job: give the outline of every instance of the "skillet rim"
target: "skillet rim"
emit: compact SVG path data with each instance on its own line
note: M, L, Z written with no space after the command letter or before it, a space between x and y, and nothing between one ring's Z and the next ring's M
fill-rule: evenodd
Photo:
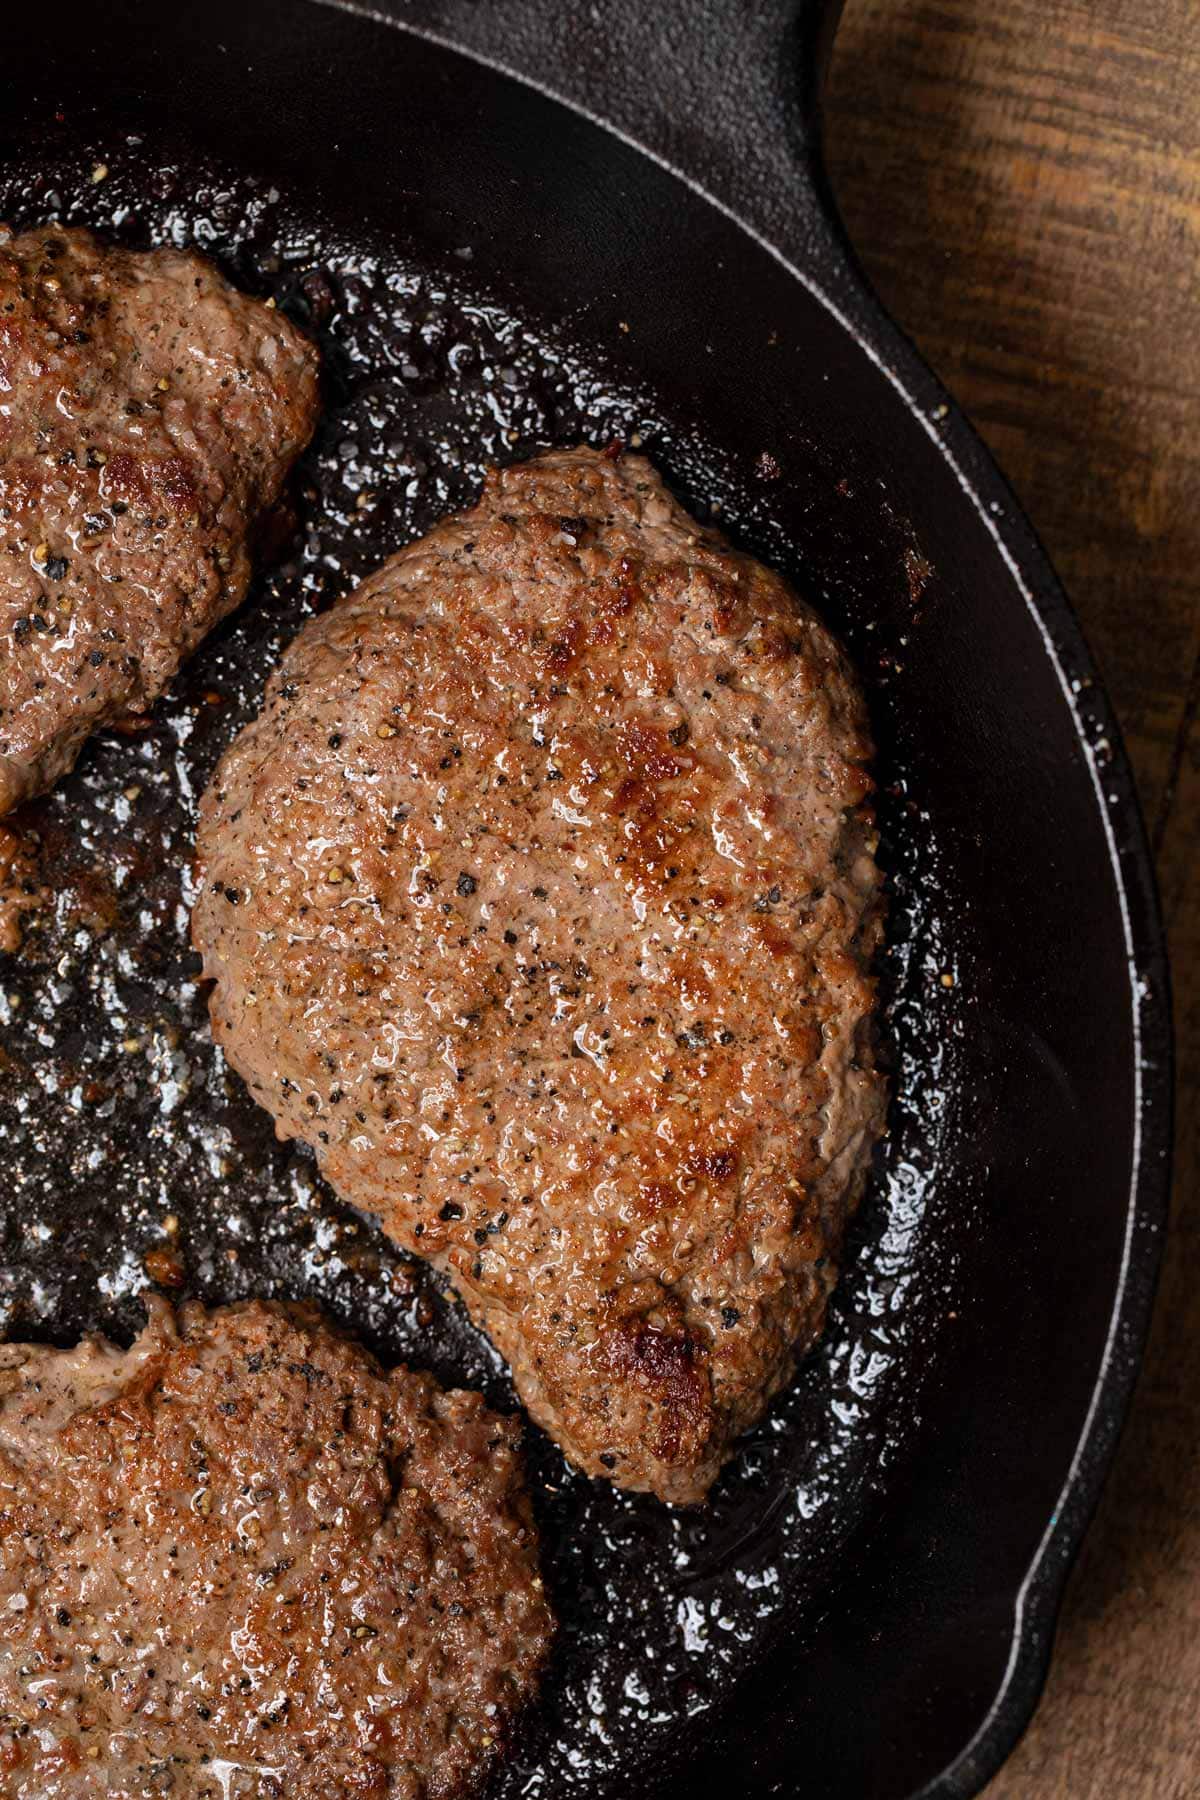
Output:
M856 252L835 198L819 140L809 147L809 176L830 240L861 309L861 322L845 317L815 281L804 281L878 367L939 447L967 500L987 528L1031 616L1040 628L1095 794L1125 936L1134 1065L1131 1163L1123 1253L1105 1346L1070 1466L1042 1538L1015 1597L1011 1652L1001 1685L976 1733L952 1763L909 1800L973 1800L1001 1769L1031 1723L1045 1688L1066 1586L1102 1496L1130 1412L1150 1330L1169 1223L1174 1142L1175 1066L1170 962L1152 849L1122 729L1079 618L1030 519L985 442L910 338L879 301ZM1079 692L1088 695L1088 718L1075 700ZM934 431L930 421L943 406L949 409Z
M935 443L968 504L986 529L1040 633L1094 789L1124 932L1134 1052L1131 1163L1123 1252L1106 1341L1072 1459L1046 1529L1015 1597L1009 1658L1001 1684L972 1738L948 1765L909 1800L972 1800L1002 1767L1031 1721L1044 1688L1065 1587L1113 1462L1148 1337L1168 1219L1173 1137L1174 1066L1169 963L1150 845L1119 723L1074 611L1036 532L983 440L909 338L879 302L853 247L834 197L821 151L818 113L793 121L800 240L815 265L833 277L828 286L678 160L568 93L446 31L431 28L359 0L311 0L315 6L392 28L481 65L558 104L644 156L743 231L830 313ZM837 17L817 6L789 47L815 107ZM1087 692L1087 719L1075 697ZM1108 747L1102 767L1096 749L1105 740Z

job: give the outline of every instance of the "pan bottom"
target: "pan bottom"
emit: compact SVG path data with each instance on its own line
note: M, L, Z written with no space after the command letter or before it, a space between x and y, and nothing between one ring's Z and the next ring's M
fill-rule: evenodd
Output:
M295 537L237 615L206 643L138 732L94 740L71 776L19 821L41 839L44 876L54 898L0 974L0 1126L9 1177L0 1211L0 1321L8 1335L67 1340L95 1328L127 1341L139 1327L147 1252L169 1249L182 1260L185 1290L211 1305L253 1294L315 1298L389 1362L404 1360L515 1405L504 1367L432 1278L329 1192L304 1149L282 1144L213 1048L186 928L195 804L220 753L257 706L268 674L298 625L447 510L473 498L488 460L519 460L547 443L631 441L652 456L686 504L804 584L804 544L787 542L772 521L769 488L704 437L702 426L644 385L611 346L584 345L473 281L470 244L436 267L411 242L343 242L296 198L159 141L93 135L81 144L65 129L0 170L0 217L19 227L57 217L139 245L174 241L214 255L242 287L271 297L321 342L328 391L319 435L297 472ZM953 1304L954 1248L941 1176L956 1127L957 1011L941 976L952 964L953 932L937 911L937 848L905 798L905 773L884 680L871 695L881 750L883 858L892 886L886 1009L896 1092L889 1139L850 1242L826 1338L726 1471L705 1510L683 1514L585 1480L531 1427L529 1459L561 1638L545 1701L516 1760L497 1777L497 1795L626 1793L635 1770L648 1793L681 1721L719 1708L735 1680L761 1664L782 1632L819 1633L823 1597L917 1438L921 1393ZM886 670L885 624L868 594L830 620L868 673Z

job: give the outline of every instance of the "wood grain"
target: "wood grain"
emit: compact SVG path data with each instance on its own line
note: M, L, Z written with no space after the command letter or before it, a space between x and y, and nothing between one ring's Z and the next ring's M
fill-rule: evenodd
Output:
M1151 1348L1118 1462L1069 1591L1047 1695L1029 1734L988 1792L988 1800L1180 1800L1200 1794L1200 929L1200 172L1200 12L1187 0L849 0L834 59L828 110L830 171L852 237L881 295L980 428L1025 503L1076 605L1121 719L1155 847L1172 951L1180 1067L1174 1218Z

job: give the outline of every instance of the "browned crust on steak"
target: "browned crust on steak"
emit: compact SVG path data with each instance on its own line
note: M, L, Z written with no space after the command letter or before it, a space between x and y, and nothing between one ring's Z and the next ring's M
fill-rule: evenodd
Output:
M41 873L40 842L32 831L20 831L0 822L0 951L16 953L23 941L26 916L38 911L51 900L50 890L43 884Z
M536 1537L522 1485L515 1423L488 1412L477 1394L441 1391L430 1378L398 1369L389 1374L307 1308L253 1302L208 1313L154 1301L150 1325L128 1353L91 1338L72 1351L0 1345L0 1790L8 1800L149 1800L168 1792L177 1800L332 1800L446 1800L474 1786L502 1746L510 1719L532 1691L552 1627L538 1572Z
M228 752L202 804L193 933L210 979L216 1039L285 1135L311 1142L332 1183L446 1272L510 1363L524 1404L584 1470L682 1502L702 1498L738 1434L754 1421L821 1328L844 1222L857 1199L885 1104L869 1032L880 917L864 708L845 660L825 628L779 577L688 518L644 460L575 450L490 475L481 503L402 552L296 639L269 687L264 710Z
M0 225L0 814L42 790L70 767L95 727L146 709L206 633L242 600L251 574L246 538L258 515L277 500L287 470L312 433L318 406L317 352L281 314L237 292L201 257L170 249L141 254L102 245L84 230L51 227L17 236Z

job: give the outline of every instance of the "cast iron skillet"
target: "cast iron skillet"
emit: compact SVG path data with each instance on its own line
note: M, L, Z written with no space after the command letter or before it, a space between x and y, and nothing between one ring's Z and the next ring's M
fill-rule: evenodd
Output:
M27 822L42 834L55 901L4 976L1 1111L8 1170L0 1274L7 1329L68 1340L85 1327L134 1331L146 1251L178 1247L190 1289L211 1300L260 1291L314 1294L376 1346L511 1397L502 1370L429 1281L329 1196L303 1153L282 1147L211 1049L186 937L187 861L195 795L300 618L476 487L482 463L551 441L639 439L686 500L793 575L845 637L867 680L879 744L882 825L893 896L886 992L896 1091L891 1136L855 1233L825 1342L695 1516L624 1498L575 1476L535 1433L529 1450L563 1639L540 1719L495 1788L502 1796L770 1794L861 1800L976 1794L1027 1722L1043 1677L1060 1590L1111 1454L1145 1329L1164 1216L1169 1103L1166 975L1150 871L1127 766L1072 617L1033 536L977 440L868 294L838 227L818 159L817 96L835 8L773 0L594 0L392 0L372 13L302 0L212 0L203 7L64 3L50 44L35 8L11 9L0 60L0 218L85 220L131 242L196 241L317 333L327 357L326 417L296 490L299 531L243 611L191 663L143 736L105 738Z

